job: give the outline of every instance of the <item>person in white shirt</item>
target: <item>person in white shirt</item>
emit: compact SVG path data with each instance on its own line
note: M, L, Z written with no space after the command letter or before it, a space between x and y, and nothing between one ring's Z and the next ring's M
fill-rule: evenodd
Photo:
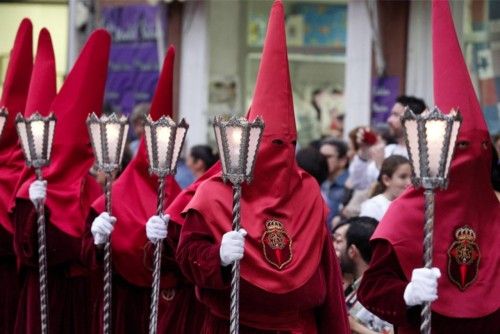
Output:
M391 202L397 197L410 185L411 171L411 166L409 161L406 157L399 155L392 155L384 160L382 164L380 173L378 178L378 182L374 191L375 196L362 203L361 206L360 216L366 216L374 218L380 221L387 210Z

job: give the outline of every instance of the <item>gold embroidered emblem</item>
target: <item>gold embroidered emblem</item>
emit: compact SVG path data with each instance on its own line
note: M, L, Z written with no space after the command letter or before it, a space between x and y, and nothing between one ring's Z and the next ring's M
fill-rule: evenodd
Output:
M476 235L472 228L466 225L455 230L455 240L448 250L448 275L451 281L459 287L459 289L463 291L474 282L477 277L480 258L480 253L479 246L475 243Z
M284 268L292 259L292 241L282 223L276 220L269 220L265 222L266 229L261 239L265 259L271 264L280 270Z

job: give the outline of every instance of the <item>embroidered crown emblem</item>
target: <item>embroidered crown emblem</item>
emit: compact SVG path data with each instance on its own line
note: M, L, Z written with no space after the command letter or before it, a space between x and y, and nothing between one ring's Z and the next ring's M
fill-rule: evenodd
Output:
M457 229L455 233L455 236L458 241L467 241L474 242L476 238L476 236L475 232L467 225Z

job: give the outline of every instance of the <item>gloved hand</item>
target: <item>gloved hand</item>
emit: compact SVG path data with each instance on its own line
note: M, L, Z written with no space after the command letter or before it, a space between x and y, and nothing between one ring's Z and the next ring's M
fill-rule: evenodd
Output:
M147 237L150 241L154 243L158 241L167 237L168 230L167 230L170 217L169 215L163 215L159 216L155 215L148 219L146 226L146 233Z
M234 261L243 259L244 253L244 246L245 240L244 238L247 234L246 230L241 229L238 231L232 231L228 232L223 235L219 252L221 261L221 265L225 267L233 263Z
M410 282L405 289L403 297L407 306L412 306L419 305L425 302L431 302L437 299L438 297L437 293L438 279L441 275L440 270L434 267L435 268L422 268L414 269L412 273L412 277Z
M35 206L36 207L40 201L44 202L46 197L47 181L35 180L37 181L32 182L29 187L29 197L31 201Z
M91 232L94 238L94 245L100 245L106 243L110 235L114 228L114 224L116 221L116 217L110 216L107 212L103 212L97 217L94 220L91 227Z

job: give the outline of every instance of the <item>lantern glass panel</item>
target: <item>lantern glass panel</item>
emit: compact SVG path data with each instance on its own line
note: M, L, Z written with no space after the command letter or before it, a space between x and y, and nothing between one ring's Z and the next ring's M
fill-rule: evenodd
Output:
M97 162L98 166L103 164L103 156L101 138L100 124L96 122L92 122L91 124L90 122L90 133L92 138L91 138L94 145L95 151L95 155Z
M258 127L250 127L249 138L248 153L245 174L247 177L251 175L252 175L252 170L254 162L257 152L259 141L260 136L262 129Z
M243 130L241 127L231 126L226 127L226 132L228 143L230 163L230 168L233 170L237 170L241 168L240 163L240 157L242 149L241 150L242 144L242 138Z
M447 159L444 173L444 177L447 178L448 176L452 158L454 151L457 137L460 126L460 121L456 120L457 121L453 121L450 139L450 141Z
M417 121L413 119L405 120L405 126L407 134L407 138L409 146L409 152L410 152L415 175L417 178L421 176L420 165L420 160L418 140L418 128Z
M150 165L155 168L157 167L155 162L154 159L152 147L152 141L151 134L152 128L150 124L146 124L145 127L144 131L145 133L145 139L148 153L148 157Z
M127 124L126 123L122 132L122 139L120 155L119 159L118 164L121 164L123 157L124 151L126 146L127 136L129 125Z
M48 136L47 157L45 158L50 159L51 155L53 139L54 135L55 125L56 122L55 119L53 119L49 121L48 132L49 130Z
M5 115L0 115L0 135L2 134L6 121L7 116Z
M227 173L226 160L225 153L223 147L223 143L221 133L221 129L219 125L217 123L214 128L215 129L216 141L217 143L220 156L220 159L224 173Z
M446 130L446 121L442 120L428 120L425 122L427 145L429 165L429 169L430 177L437 177L439 172L439 167L445 138Z
M27 161L31 162L32 161L31 152L29 146L27 135L26 123L24 121L22 122L18 122L17 124L17 128L18 134L21 140L21 144Z
M33 135L33 140L35 152L35 159L39 159L43 157L43 150L45 126L45 122L41 120L37 120L30 123L32 135Z
M186 135L186 128L182 127L177 127L176 133L175 136L174 147L172 155L170 169L171 171L175 169L177 164L177 161L183 144L185 133Z
M172 129L170 126L161 125L156 127L156 133L158 161L158 167L162 169L167 168L168 151L170 140Z
M107 154L109 155L105 158L106 162L113 164L118 162L119 146L118 148L119 142L120 128L120 124L112 122L114 123L109 123L104 125L106 128Z

